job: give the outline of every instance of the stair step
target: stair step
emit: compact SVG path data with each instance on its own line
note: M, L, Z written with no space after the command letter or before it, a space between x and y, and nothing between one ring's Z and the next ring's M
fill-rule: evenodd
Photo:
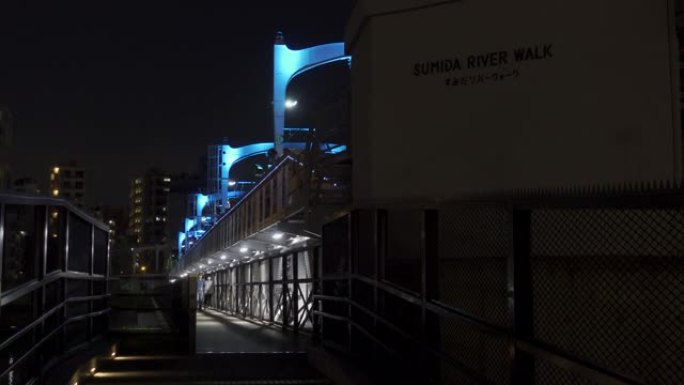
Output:
M332 385L332 383L325 379L313 379L311 380L243 380L229 380L203 381L199 380L195 381L181 380L183 381L173 380L165 380L159 383L174 385L188 384L189 385ZM149 380L118 382L97 382L85 381L83 385L89 384L106 385L145 385L157 383Z
M309 365L307 353L244 353L200 354L188 356L123 356L99 359L96 364L94 373L86 378L82 379L81 383L103 385L126 384L131 385L156 383L172 384L215 385L227 384L246 385L268 385L272 384L291 385L329 385L330 381Z
M270 368L269 372L282 371L291 373L293 368L305 369L309 367L308 359L306 353L265 354L261 353L241 353L237 354L202 354L193 356L141 357L121 357L102 359L97 361L97 370L110 372L123 371L166 370L210 371L219 370L232 370L245 373L251 371L261 372Z
M143 384L156 383L211 384L280 384L306 384L311 385L326 384L330 384L328 380L323 378L291 377L293 378L274 378L267 376L260 378L237 378L228 374L225 376L220 373L204 373L180 371L126 371L122 372L98 372L84 382L88 384L96 384L100 385L109 384L135 384L139 383Z

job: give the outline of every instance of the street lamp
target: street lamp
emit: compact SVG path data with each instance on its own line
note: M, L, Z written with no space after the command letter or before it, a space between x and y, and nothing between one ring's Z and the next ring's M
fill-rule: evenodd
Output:
M288 98L285 102L285 108L290 109L291 109L297 106L298 102L297 100L289 99Z

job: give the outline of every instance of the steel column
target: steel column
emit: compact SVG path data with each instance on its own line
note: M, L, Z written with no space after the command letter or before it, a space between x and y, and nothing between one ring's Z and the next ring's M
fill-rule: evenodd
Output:
M321 302L315 299L315 295L322 295L321 278L322 275L319 269L321 265L319 260L321 253L321 246L315 246L312 251L312 294L313 292L311 312L312 316L312 329L314 344L320 344L322 336L320 328L321 324L319 317L315 315L315 311L322 311Z
M67 272L69 271L69 248L70 236L71 216L69 210L64 210L65 220L65 225L64 229L65 233L64 237L65 241L64 267L64 271ZM68 288L69 280L65 278L62 285L63 293L63 300L67 300ZM62 350L65 351L67 346L66 335L66 328L64 325L62 328ZM62 310L63 312L63 320L67 320L68 315L67 310L68 304L65 304Z
M91 224L90 239L90 260L89 273L90 277L89 282L89 295L92 297L94 294L94 282L92 278L94 274L95 252L95 226ZM93 336L94 332L93 317L89 317L88 321L89 328L88 333L89 341ZM93 300L88 300L89 308L89 312L91 313L94 311Z
M268 300L269 308L269 319L271 323L275 322L274 305L274 298L273 300L274 295L273 272L273 259L268 259L268 292L269 302Z
M5 225L6 209L5 211L6 206L4 203L0 203L0 297L2 294L3 269L4 263L4 237L5 231L4 229ZM0 316L2 313L1 306L0 308Z
M352 211L349 215L349 219L347 223L347 239L348 243L347 248L347 297L349 301L346 306L347 306L347 349L349 353L352 353L353 344L352 343L353 335L352 314L352 307L350 303L353 298L353 280L352 276L355 266L353 266L353 254L356 243L355 231L358 227L358 211Z
M299 251L292 253L292 261L293 279L292 302L291 307L293 311L293 325L295 333L297 333L299 328L299 316L298 312L299 294L298 271L298 265Z
M521 210L511 208L511 217L512 253L509 254L508 265L509 314L511 318L514 337L518 339L528 339L533 337L533 308L531 264L530 256L531 252L531 214L529 210ZM511 383L534 383L534 357L521 349L516 344L511 351L513 355L513 361L511 377Z
M288 292L287 275L287 255L283 255L281 258L282 284L282 288L281 292L282 298L282 316L283 314L282 328L285 330L289 321L288 307L287 309L288 303L287 296Z
M440 321L439 316L427 310L427 306L432 300L439 300L439 210L429 209L424 211L422 231L422 249L423 253L422 264L423 265L422 272L422 328L424 342L428 349L439 350L440 342ZM429 377L435 378L439 378L440 362L428 353L427 349L424 349L421 355L423 362L424 368L427 372Z

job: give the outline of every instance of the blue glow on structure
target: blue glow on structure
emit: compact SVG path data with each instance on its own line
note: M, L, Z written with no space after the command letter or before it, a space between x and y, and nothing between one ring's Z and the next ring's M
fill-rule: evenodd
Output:
M347 146L345 145L341 145L332 148L327 151L327 153L332 154L338 154L343 152L347 150Z
M285 114L285 103L287 86L293 78L302 73L322 65L341 60L350 60L350 56L345 56L344 51L344 43L334 43L321 45L299 50L292 50L287 47L282 40L277 42L274 46L274 71L273 98L274 120L274 140L277 152L282 155Z
M178 235L178 250L180 255L182 253L180 252L184 249L183 248L186 238L186 234L183 232L179 232Z
M196 194L196 216L202 216L203 211L209 201L209 196L201 194Z
M345 55L344 43L334 43L321 45L299 50L288 49L279 32L274 48L273 86L274 142L253 144L234 148L227 144L219 145L220 156L213 158L217 153L212 154L212 159L217 159L217 164L209 165L217 170L218 187L212 183L211 195L198 194L194 197L196 204L195 218L185 218L185 232L179 233L178 238L179 252L184 254L183 246L202 236L205 232L204 228L213 224L213 217L203 217L204 211L208 204L212 205L211 215L220 215L230 208L230 200L239 199L245 194L244 189L235 189L236 182L231 187L230 172L235 164L247 158L262 154L267 154L270 150L275 149L279 155L283 155L283 149L302 150L306 149L306 143L298 142L290 142L284 143L285 123L285 105L287 86L293 78L305 72L326 64L338 61L346 61L351 63L351 57ZM347 150L346 146L342 145L326 143L321 145L320 150L330 154L336 154ZM309 128L288 128L288 130L306 132Z
M190 231L197 223L196 224L196 220L190 218L186 218L185 221L185 227L184 225L185 231L186 233Z
M268 151L274 148L274 144L269 142L267 143L258 143L235 148L228 145L222 145L222 162L225 166L224 175L220 176L223 178L225 176L226 180L229 176L229 172L234 164L246 158L257 155L268 153Z

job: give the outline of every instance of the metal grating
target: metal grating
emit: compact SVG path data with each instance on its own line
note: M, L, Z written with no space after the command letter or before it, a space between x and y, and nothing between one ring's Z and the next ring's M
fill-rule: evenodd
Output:
M467 323L455 317L440 317L441 347L446 354L453 359L454 363L459 365L494 384L509 384L511 370L510 339L486 333ZM450 372L457 372L455 364L450 364L455 367L447 370ZM460 374L466 374L462 369Z
M554 365L543 360L535 360L535 385L599 385L598 383L579 376L579 375Z
M546 210L534 211L531 218L532 250L532 267L535 337L592 363L641 380L649 384L684 384L684 366L680 364L684 353L684 218L684 211L622 209L576 210Z
M471 207L452 207L441 210L439 216L439 301L469 313L484 320L504 326L509 325L507 294L507 258L511 251L510 212L501 207L491 206L473 206Z

